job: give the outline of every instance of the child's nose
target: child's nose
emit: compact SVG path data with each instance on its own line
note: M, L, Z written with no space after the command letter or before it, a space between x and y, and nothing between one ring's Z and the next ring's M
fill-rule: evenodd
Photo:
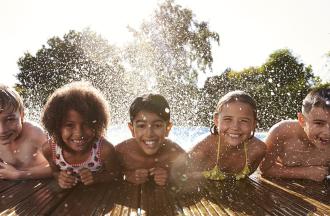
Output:
M236 129L239 128L239 121L232 121L231 127Z
M82 136L83 134L83 127L81 126L77 126L76 128L75 126L74 134L77 136Z
M148 125L146 130L147 136L151 136L155 133L154 132L152 125Z

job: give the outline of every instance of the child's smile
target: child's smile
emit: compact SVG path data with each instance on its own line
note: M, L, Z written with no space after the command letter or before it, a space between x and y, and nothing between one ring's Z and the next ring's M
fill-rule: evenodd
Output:
M253 131L254 131L255 127L254 113L250 105L245 103L239 102L231 102L224 106L218 114L217 118L215 118L216 124L220 130L220 135L221 135L225 145L234 147L239 145L250 138Z
M326 147L330 145L330 111L326 110L321 107L313 107L309 113L304 115L303 117L304 121L303 126L306 133L310 140L312 140L315 146L318 148L324 149Z
M92 129L88 126L88 124L77 111L73 110L69 110L65 118L61 127L61 134L63 142L71 149L75 151L81 151L88 150L91 146L91 141L92 141L94 137L94 133Z
M133 122L128 125L131 131L132 135L136 140L139 146L143 152L147 155L152 155L156 154L164 142L165 138L168 134L169 130L166 128L166 124L163 119L156 114L151 112L144 111L140 111L137 115Z
M10 113L6 110L0 113L0 144L5 145L10 143L14 141L18 136L21 132L22 128L22 118L19 112L19 111L14 112Z

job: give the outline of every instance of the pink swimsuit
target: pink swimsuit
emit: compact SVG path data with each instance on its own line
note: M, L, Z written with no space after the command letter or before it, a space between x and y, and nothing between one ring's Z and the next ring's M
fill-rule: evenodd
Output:
M78 175L79 170L83 168L87 168L93 172L100 171L102 168L102 162L100 157L100 153L102 148L102 144L103 138L100 138L100 139L96 141L91 150L89 158L85 161L81 163L75 164L71 164L66 161L65 160L63 156L62 149L61 147L53 142L51 142L53 160L58 168L61 170L65 170L72 171L74 175Z

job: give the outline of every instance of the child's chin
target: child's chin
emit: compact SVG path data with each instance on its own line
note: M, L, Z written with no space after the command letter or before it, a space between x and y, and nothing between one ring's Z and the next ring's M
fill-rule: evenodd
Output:
M157 153L158 152L158 148L156 149L143 149L143 152L147 155L153 155Z

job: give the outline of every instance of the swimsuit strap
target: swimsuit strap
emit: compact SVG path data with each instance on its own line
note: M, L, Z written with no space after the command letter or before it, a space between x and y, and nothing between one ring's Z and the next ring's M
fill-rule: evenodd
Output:
M217 161L215 166L212 170L206 171L203 172L203 176L208 179L213 180L223 180L227 178L231 174L226 174L226 173L221 171L220 169L220 165L219 167L218 164L220 157L220 134L219 137L218 142L217 157ZM247 143L245 140L244 145L245 163L244 167L239 173L235 174L234 175L235 179L238 180L246 177L250 172L250 170L248 166L247 146Z
M236 180L238 180L246 177L250 172L250 170L248 164L247 146L247 142L245 140L244 145L245 159L245 163L244 167L241 171L240 173L236 174L235 175Z

